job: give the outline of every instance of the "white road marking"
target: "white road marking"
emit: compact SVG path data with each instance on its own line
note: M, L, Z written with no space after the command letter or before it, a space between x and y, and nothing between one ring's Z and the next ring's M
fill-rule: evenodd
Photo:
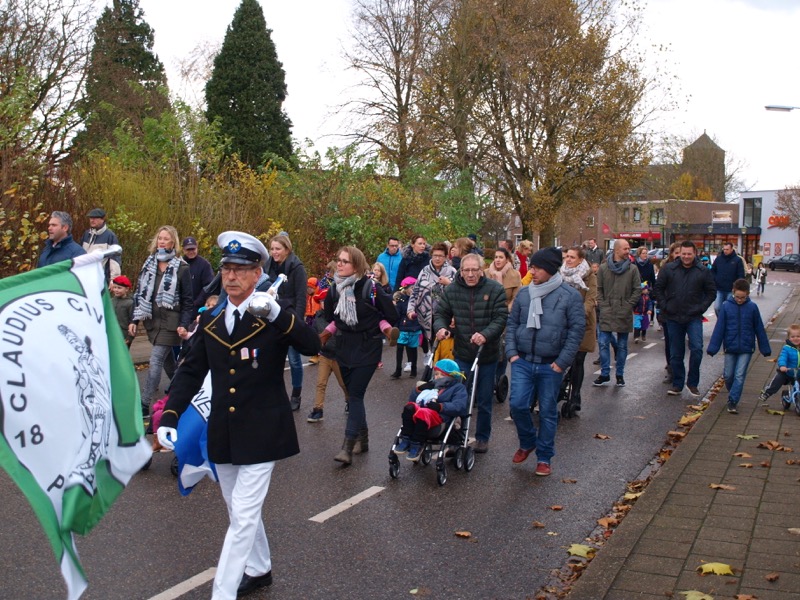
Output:
M330 518L335 516L356 505L362 501L383 491L386 488L379 486L372 486L366 490L308 519L321 524Z
M629 353L626 358L626 361L638 355L638 353Z
M648 344L644 346L643 345L643 349L648 349L653 347L657 345L655 342L653 342Z
M216 573L216 567L212 567L202 572L149 599L152 600L173 600L180 597L194 589L203 585L214 578Z

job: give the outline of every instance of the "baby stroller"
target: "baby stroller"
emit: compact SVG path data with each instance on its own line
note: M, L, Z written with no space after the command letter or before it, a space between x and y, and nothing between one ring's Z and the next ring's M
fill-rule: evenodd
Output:
M458 417L452 419L441 435L434 439L426 440L421 451L419 462L424 466L430 464L434 452L437 452L436 465L437 482L441 486L445 485L448 476L445 461L452 451L452 463L456 470L464 469L467 473L473 469L475 461L475 449L468 445L471 417L474 405L476 387L474 383L477 377L479 367L478 363L482 347L479 347L467 377L468 405L466 412ZM402 427L396 435L388 456L389 462L389 473L392 479L397 479L399 475L400 462L395 450L401 440Z
M572 418L576 413L576 406L573 402L574 397L572 393L571 366L564 371L562 381L560 387L557 403L559 407L558 412L562 418ZM532 399L530 411L538 413L538 396Z
M500 349L501 357L498 364L498 374L494 390L496 401L499 403L503 403L508 398L509 388L509 379L506 372L508 362L505 359L505 335L503 335L500 340ZM502 373L499 372L501 366L502 364Z

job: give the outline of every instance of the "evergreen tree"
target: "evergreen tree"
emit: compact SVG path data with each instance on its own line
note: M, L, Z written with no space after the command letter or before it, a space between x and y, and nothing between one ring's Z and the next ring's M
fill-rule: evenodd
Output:
M142 135L142 126L146 118L159 118L170 106L168 96L166 76L163 65L153 51L154 31L145 20L138 0L113 0L112 6L104 9L95 26L94 40L86 82L86 94L81 106L81 113L87 127L75 137L75 146L80 153L114 143L115 129L124 123L126 129L138 137Z
M277 56L276 50L261 7L257 0L242 0L227 31L220 52L214 62L213 73L206 86L207 116L210 122L219 119L221 133L231 139L230 151L237 153L242 160L253 167L261 165L271 154L286 160L292 156L291 137L291 122L281 107L287 93L283 67Z

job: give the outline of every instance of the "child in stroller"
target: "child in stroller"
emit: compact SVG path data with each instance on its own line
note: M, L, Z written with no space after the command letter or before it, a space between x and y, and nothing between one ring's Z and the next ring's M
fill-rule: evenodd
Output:
M466 387L462 381L465 377L454 360L446 359L437 362L434 367L434 380L420 391L416 389L412 391L402 413L402 426L400 434L400 440L393 449L395 454L407 454L406 459L414 462L418 461L426 441L439 438L449 423L455 418L464 414L467 410L468 398Z

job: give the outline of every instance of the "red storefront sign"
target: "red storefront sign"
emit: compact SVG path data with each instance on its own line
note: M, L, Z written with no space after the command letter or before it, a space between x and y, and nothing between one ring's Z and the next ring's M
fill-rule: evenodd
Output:
M648 240L649 239L655 240L661 238L660 232L620 232L616 235L620 238L628 239L633 238L639 239L639 238Z

